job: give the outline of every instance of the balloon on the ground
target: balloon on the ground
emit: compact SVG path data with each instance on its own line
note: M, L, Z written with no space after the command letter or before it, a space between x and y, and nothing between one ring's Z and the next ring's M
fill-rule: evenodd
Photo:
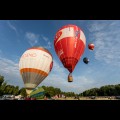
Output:
M70 25L66 25L60 28L57 32L54 39L54 45L55 51L60 60L65 68L71 73L72 73L74 69L84 52L86 45L86 39L84 34L82 30L78 26L69 24Z
M27 94L29 95L31 91L39 85L49 74L52 68L53 64L53 59L51 53L46 49L42 47L33 47L31 48L30 48L24 52L20 59L19 63L19 67L20 73L22 77Z

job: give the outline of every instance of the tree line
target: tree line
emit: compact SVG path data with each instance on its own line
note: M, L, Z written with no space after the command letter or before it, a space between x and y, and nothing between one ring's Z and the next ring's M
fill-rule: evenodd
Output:
M20 95L24 97L26 97L27 96L25 88L21 88L20 90L19 86L9 85L8 86L7 82L5 82L4 78L5 77L0 75L0 96L7 94L10 95L16 95L14 96Z
M62 94L67 97L85 96L120 96L120 84L116 84L118 85L109 85L103 86L99 88L93 88L85 91L81 93L77 94L73 92L65 92L61 91L61 89L60 88L56 88L51 86L42 86L42 87L45 91L45 96L52 97L56 95L60 95ZM4 95L5 94L19 95L23 95L21 96L25 97L27 96L26 91L26 89L24 87L20 88L18 87L20 86L8 85L7 82L5 82L4 78L5 77L0 75L0 96Z
M75 94L74 92L64 92L59 89L61 88L55 88L51 86L42 86L42 87L45 91L45 96L51 97L57 95L63 95L67 97L79 96L77 95L79 94Z
M79 94L79 96L120 96L120 84L116 84L118 85L106 85L99 88L94 88L87 90L82 93Z
M0 96L7 94L13 95L17 96L15 95L23 95L21 96L26 97L27 96L26 91L26 89L24 87L20 89L19 86L16 86L7 84L7 82L5 82L4 77L5 76L0 75ZM57 88L50 86L42 86L42 87L45 91L45 96L50 97L52 97L56 95L62 95L62 94L66 96L67 97L72 97L78 95L78 94L73 93L75 92L64 92L59 89L61 88Z

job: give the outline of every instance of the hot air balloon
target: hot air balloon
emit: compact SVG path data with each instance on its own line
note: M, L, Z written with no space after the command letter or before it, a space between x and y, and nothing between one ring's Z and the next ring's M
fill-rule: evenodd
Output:
M33 47L31 48L30 48L24 52L20 59L19 63L19 67L20 73L22 77L27 94L29 96L33 89L37 87L49 74L52 68L53 64L53 59L51 53L46 49L42 47Z
M84 52L84 50L86 46L86 40L85 36L83 32L78 26L69 24L70 25L66 25L59 29L56 34L54 40L54 48L57 55L65 68L71 73L70 75L71 75L75 67ZM70 76L68 75L68 82L72 82L70 81L69 80Z
M84 59L83 57L83 61L86 65L87 64L89 63L89 60L86 56Z
M89 51L90 50L94 50L94 44L93 43L89 43L88 46Z

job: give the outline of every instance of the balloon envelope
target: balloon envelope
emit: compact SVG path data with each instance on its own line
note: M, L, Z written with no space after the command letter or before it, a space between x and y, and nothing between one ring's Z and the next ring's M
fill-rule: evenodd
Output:
M56 34L55 37L54 42L54 46L56 53L58 56L60 60L66 69L68 69L69 72L72 73L76 65L80 59L82 55L84 52L84 51L86 44L86 40L85 36L83 32L78 26L74 25L73 25L69 24L71 25L66 25L59 29Z
M88 49L93 50L94 50L94 45L95 44L91 43L89 44L88 45Z
M26 91L29 95L31 91L32 90L38 86L48 75L52 68L53 64L53 59L51 54L47 49L40 47L33 47L29 49L24 52L20 59L19 64L19 68L22 78L23 79L26 90Z
M89 63L89 60L86 56L84 59L83 57L83 61L86 65L87 64Z

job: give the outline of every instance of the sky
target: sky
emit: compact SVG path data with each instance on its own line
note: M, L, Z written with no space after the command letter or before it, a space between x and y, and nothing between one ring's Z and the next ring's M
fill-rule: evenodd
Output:
M47 86L51 86L59 88L63 91L68 92L74 92L78 94L86 90L93 88L99 88L105 85L111 85L120 84L120 20L0 20L0 75L4 76L6 83L17 86L20 88L24 87L23 81L19 71L19 62L20 58L25 51L29 48L35 46L40 46L44 47L50 51L53 57L53 66L52 70L48 76L38 85L40 86L44 85ZM64 68L58 57L55 52L54 47L54 38L57 31L63 26L68 24L72 24L76 25L82 29L85 35L86 39L86 47L84 52L76 66L72 74L73 78L73 82L69 83L67 79L69 73L67 69ZM95 44L95 49L92 51L89 50L87 46L91 42ZM88 57L90 61L88 65L83 62L83 57Z

